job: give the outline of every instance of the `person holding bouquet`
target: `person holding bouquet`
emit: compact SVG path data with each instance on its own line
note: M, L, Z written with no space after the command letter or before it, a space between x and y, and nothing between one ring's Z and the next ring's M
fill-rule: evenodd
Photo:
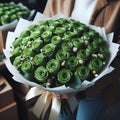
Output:
M115 68L112 72L108 74L103 77L98 81L97 81L95 85L86 89L86 90L75 93L65 94L57 94L53 93L55 96L61 99L67 99L72 96L76 96L79 100L79 104L77 109L73 115L68 116L61 112L60 112L58 120L105 120L110 119L114 120L112 118L108 118L109 115L105 114L107 113L108 106L115 103L118 103L118 91L119 87L118 84L120 76L119 74L120 72L120 54L119 51L116 57L113 61L111 65ZM120 44L120 23L119 25L120 18L120 1L118 0L83 0L85 1L77 0L58 0L60 1L54 0L48 0L43 13L47 16L51 17L59 13L61 13L68 17L70 16L78 20L97 26L104 27L107 34L113 32L114 32L114 37L113 42ZM114 119L117 120L118 116L114 117Z

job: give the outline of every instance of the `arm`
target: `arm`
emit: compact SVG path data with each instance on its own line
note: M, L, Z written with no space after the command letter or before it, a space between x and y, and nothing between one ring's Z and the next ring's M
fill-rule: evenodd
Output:
M72 9L74 5L74 0L48 0L44 10L44 11L43 15L44 14L47 16L51 17L59 13L61 13L65 15L66 16L70 16L71 14Z

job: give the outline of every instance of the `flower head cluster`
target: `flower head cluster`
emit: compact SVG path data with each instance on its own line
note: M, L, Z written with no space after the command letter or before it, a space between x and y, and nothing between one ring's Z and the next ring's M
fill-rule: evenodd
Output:
M90 81L96 77L102 70L106 63L109 56L109 50L107 49L107 45L105 40L99 35L99 33L80 22L72 19L60 18L56 20L44 20L39 22L39 24L32 24L32 25L28 27L28 29L20 33L20 36L16 38L12 44L12 48L13 48L11 52L12 55L11 60L12 64L16 66L17 68L21 73L23 75L28 79L41 84L42 85L46 87L56 87L62 85L67 85L72 82L77 78L81 81L87 80Z
M30 13L30 11L28 9L20 7L20 6L16 4L4 3L0 3L0 25L8 24L9 23L15 20L15 19L24 18L28 18Z

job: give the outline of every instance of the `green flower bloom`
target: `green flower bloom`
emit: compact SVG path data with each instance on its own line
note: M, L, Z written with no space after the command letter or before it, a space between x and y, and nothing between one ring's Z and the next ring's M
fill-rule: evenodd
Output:
M78 64L78 59L74 56L70 57L69 57L66 62L66 66L71 69L76 69L76 67Z
M35 31L31 33L30 37L34 39L36 39L40 37L40 31Z
M54 36L51 38L51 42L56 45L60 43L61 41L61 37L59 36Z
M37 25L36 28L36 30L40 31L40 36L46 29L45 25Z
M33 66L31 62L29 61L24 61L22 65L21 66L21 70L24 74L25 73L32 71Z
M96 53L98 50L98 46L91 43L89 44L88 45L86 49L86 52L89 54Z
M49 73L54 74L59 70L60 66L60 62L58 60L52 59L50 61L49 60L46 66L46 67L49 72Z
M33 64L38 65L39 65L43 64L44 60L44 55L42 54L36 54L34 58L33 59Z
M49 42L52 35L52 32L50 31L46 31L42 33L41 36L46 44L47 43Z
M98 37L93 40L93 44L96 46L101 46L105 44L106 44L106 42L103 38L99 37Z
M79 79L83 81L84 80L88 79L90 75L90 73L89 69L85 66L81 66L77 67L77 70L75 72L75 76L79 78Z
M70 81L72 76L72 72L70 70L66 69L62 69L58 72L57 76L58 80L61 84L65 84Z
M43 51L46 56L50 57L52 54L53 56L53 54L55 51L56 45L52 44L54 43L49 43L51 44L48 44L43 47Z
M21 43L21 39L20 38L16 38L13 42L12 44L15 48L19 46L20 46Z
M14 20L18 19L17 15L13 14L11 15L10 16L10 21L14 21Z
M88 66L90 70L93 70L98 71L103 67L103 63L101 59L95 58L93 58L90 62Z
M60 50L56 53L56 56L55 56L57 60L62 61L66 60L70 55L70 53L66 51Z
M84 41L84 40L79 38L75 38L71 40L73 41L72 42L75 47L80 48L81 48L82 45L83 47Z
M68 51L72 50L73 45L72 42L63 42L61 46L62 50L64 51Z
M47 28L49 31L53 31L55 28L55 26L51 25Z
M22 45L25 46L27 45L31 38L29 36L21 39L22 38L18 38L22 40L21 41Z
M21 56L17 56L17 58L16 56L13 62L13 65L17 66L18 65L21 63Z
M88 33L91 38L96 37L96 39L99 35L95 30L91 29L90 28Z
M12 56L19 56L21 53L21 47L16 47L18 48L13 49L11 53L12 53Z
M68 40L72 38L76 35L76 32L68 31L67 30L64 34L63 38L66 40Z
M7 15L3 15L2 17L1 15L1 22L3 25L11 22L10 19L11 18Z
M85 52L87 51L83 49L81 49L77 52L77 56L76 56L78 60L87 60L89 57L89 53Z
M27 31L24 31L20 33L20 37L23 38L30 36L31 32L29 30L25 30Z
M56 20L49 20L48 24L49 22L49 26L52 26L57 27L59 27L57 26L61 24Z
M43 20L41 21L40 21L38 25L42 25L47 26L48 24L48 20Z
M58 35L62 36L66 30L64 27L58 27L56 28L54 33Z
M40 49L42 47L43 43L43 41L38 38L39 39L35 39L32 43L32 49L35 50Z
M47 79L49 74L48 73L47 69L43 66L38 67L35 71L35 73L34 77L40 82L46 82Z
M37 25L35 24L33 24L29 26L28 29L28 30L32 32L36 30Z
M23 56L28 57L32 55L33 55L33 53L32 48L27 48L23 50Z
M59 17L58 22L62 25L68 22L69 21L65 18L60 18Z
M108 57L110 53L108 48L104 46L103 46L101 47L100 48L100 52L103 56L107 58Z

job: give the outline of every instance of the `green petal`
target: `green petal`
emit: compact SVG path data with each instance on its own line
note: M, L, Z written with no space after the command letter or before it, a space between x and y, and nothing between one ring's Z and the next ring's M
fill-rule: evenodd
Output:
M89 53L87 53L87 51L83 49L80 49L77 53L77 59L80 60L87 60L89 57Z
M103 63L101 59L95 58L91 60L89 64L89 69L92 70L96 70L97 71L101 69L103 65Z
M43 66L38 67L35 71L35 78L40 82L46 82L47 79L49 74L48 73L47 69Z
M53 54L55 51L56 45L53 44L53 43L49 43L51 44L48 44L43 47L43 51L45 54L46 55L49 57L49 56L53 55Z
M70 57L69 57L66 62L67 67L71 69L76 69L76 67L78 64L78 59L74 56Z
M41 65L43 63L44 59L44 55L42 54L38 54L34 56L36 57L33 58L33 63L36 65Z
M90 76L90 72L88 68L85 66L81 66L79 67L78 67L75 73L75 76L79 77L79 79L83 81L84 80L85 80Z
M25 72L30 72L31 71L33 66L31 62L30 61L26 61L22 63L24 64L21 65L21 68L22 72L27 73Z
M61 69L57 75L58 80L61 84L65 84L70 81L72 76L72 72L70 70L66 69L62 69L62 71Z
M24 31L20 33L20 37L23 38L30 36L31 32L29 30L25 30L27 31Z
M61 41L61 37L59 36L54 36L51 38L51 42L56 45L60 43Z
M58 60L53 59L49 61L48 62L46 66L47 70L51 73L54 74L59 70L60 66L60 64Z
M68 51L72 50L73 45L72 42L63 42L61 46L62 50L64 51Z
M33 53L32 49L30 48L26 48L25 50L24 48L23 55L24 56L28 56L28 57L32 55Z
M38 38L39 39L35 39L32 43L32 49L35 50L39 48L40 49L43 44L43 41Z
M56 56L55 56L57 60L61 61L65 60L70 56L69 52L61 50L59 50L56 54Z

